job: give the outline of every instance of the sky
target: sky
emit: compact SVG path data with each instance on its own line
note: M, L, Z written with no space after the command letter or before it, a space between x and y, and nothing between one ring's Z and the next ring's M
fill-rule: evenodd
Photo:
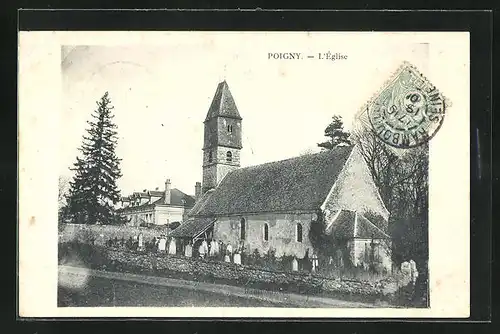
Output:
M97 100L108 90L112 102L119 136L116 154L121 158L122 177L117 181L123 196L132 192L164 187L165 179L171 179L172 186L190 194L194 194L194 184L202 181L203 122L219 81L226 80L242 117L243 147L241 154L242 167L289 158L308 152L320 151L316 144L324 140L323 132L334 114L342 116L347 130L352 128L355 113L369 100L404 60L423 66L422 57L428 50L426 45L408 41L402 36L396 37L370 38L369 34L329 33L297 33L293 34L251 33L170 33L159 43L135 42L119 45L66 45L61 48L62 98L61 129L59 145L59 170L61 175L73 176L69 169L75 161L82 138ZM268 59L268 53L301 52L304 58L299 60L279 59ZM316 54L329 52L347 55L345 60L318 60ZM306 55L315 55L315 59L307 59Z

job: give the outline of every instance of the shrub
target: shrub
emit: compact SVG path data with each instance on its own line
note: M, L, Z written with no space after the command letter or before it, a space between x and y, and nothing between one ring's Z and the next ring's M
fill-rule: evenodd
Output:
M245 258L245 263L250 265L254 265L258 266L263 264L263 260L261 255L258 249L254 249L254 250L250 255L246 255Z
M84 265L90 268L100 268L106 265L109 265L106 252L102 247L99 247L77 241L71 241L73 242L61 243L58 246L58 260L60 264L77 265Z
M280 265L281 263L281 270L286 271L292 271L292 264L294 258L296 258L292 255L283 255L281 258Z

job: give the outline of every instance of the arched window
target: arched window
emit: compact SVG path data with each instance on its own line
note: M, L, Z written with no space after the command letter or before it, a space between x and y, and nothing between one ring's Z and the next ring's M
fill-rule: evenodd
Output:
M263 237L264 241L268 241L269 239L269 228L267 223L264 224L263 233Z
M213 160L213 156L212 151L209 151L208 154L208 162L212 162Z
M226 156L226 160L229 162L233 161L232 160L232 152L228 151L227 150Z
M296 241L298 242L302 242L303 238L303 231L302 226L299 222L296 226Z
M232 133L233 129L232 125L227 125L227 129L229 133Z
M241 218L240 225L240 238L241 240L245 240L246 234L245 236L246 231L245 220L244 218Z

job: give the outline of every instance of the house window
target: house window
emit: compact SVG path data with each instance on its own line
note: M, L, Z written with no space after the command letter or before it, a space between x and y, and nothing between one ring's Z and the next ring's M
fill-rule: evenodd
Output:
M208 161L209 163L213 161L213 156L212 151L209 151L208 154Z
M296 241L298 242L302 242L303 238L303 231L302 226L299 222L296 226Z
M233 161L232 160L232 153L229 151L227 151L226 156L226 160L229 162Z
M269 239L269 228L267 223L264 224L263 233L263 237L264 241L268 241Z
M240 238L241 240L245 240L246 234L245 236L246 231L245 220L244 218L241 218L240 225Z
M227 129L229 133L232 133L233 129L232 125L227 125Z

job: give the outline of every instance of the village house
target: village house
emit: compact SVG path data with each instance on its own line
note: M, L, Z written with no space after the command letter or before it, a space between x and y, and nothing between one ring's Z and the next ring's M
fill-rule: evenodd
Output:
M376 259L384 269L391 270L391 248L387 228L389 214L381 198L364 159L356 147L343 146L327 151L244 168L240 168L240 152L242 148L242 120L226 81L219 84L204 123L203 168L202 193L189 214L189 218L170 235L178 240L181 248L187 244L199 244L202 240L211 239L252 254L256 249L261 255L273 249L278 257L290 255L300 259L317 251L308 237L312 224L324 224L326 233L340 252L341 261L356 266L365 264Z
M171 188L171 182L168 178L165 183L165 187L163 191L156 190L152 191L145 189L141 192L136 192L126 197L122 197L121 202L121 207L116 212L127 219L129 225L137 226L144 225L168 225L176 222L180 223L187 219L187 214L193 207L195 203L195 197L188 195L176 188ZM198 182L195 187L195 192L199 195L201 191L201 184Z

